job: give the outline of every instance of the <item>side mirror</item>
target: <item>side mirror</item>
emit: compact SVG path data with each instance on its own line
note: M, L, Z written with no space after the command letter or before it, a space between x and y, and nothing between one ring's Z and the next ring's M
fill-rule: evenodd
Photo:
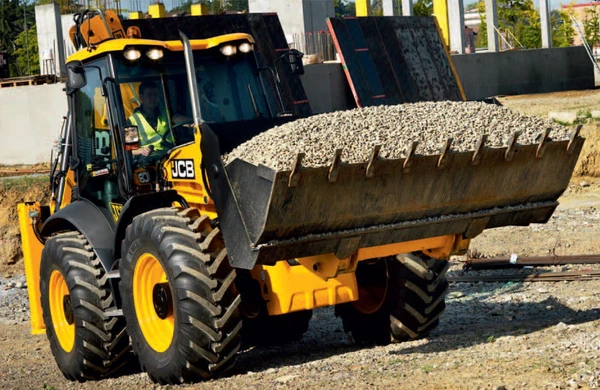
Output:
M79 89L86 86L87 82L85 73L83 65L81 61L71 61L66 65L67 81L67 87L70 89Z
M292 69L292 72L297 75L302 75L305 73L303 64L302 59L304 55L303 53L295 49L290 49L288 53L288 57L290 65Z
M140 145L139 131L137 126L128 126L124 128L124 140L125 138L124 146L125 150L134 150L139 149Z

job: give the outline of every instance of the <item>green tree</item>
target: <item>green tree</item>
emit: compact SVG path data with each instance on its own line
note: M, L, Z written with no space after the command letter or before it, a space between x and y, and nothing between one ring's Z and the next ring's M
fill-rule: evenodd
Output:
M498 0L498 29L504 36L507 41L512 42L513 47L521 45L526 48L536 48L541 47L541 34L539 14L535 8L532 0ZM484 1L480 1L477 6L481 19L480 30L477 37L476 44L477 47L487 46L487 27Z
M550 14L552 26L552 47L568 47L572 45L575 36L575 32L570 17L572 11L554 10Z
M597 6L592 7L585 10L585 16L582 22L585 38L590 46L590 47L597 46L600 42L599 19Z
M15 68L18 75L31 75L40 73L38 48L36 27L34 26L27 31L22 31L17 37L15 41L16 50L12 53L15 59Z
M431 0L418 0L414 3L413 7L413 11L415 16L432 16L433 14L433 1Z
M22 74L15 61L16 61L14 52L18 49L16 42L17 38L25 29L25 15L29 28L35 24L35 12L33 3L29 4L21 0L0 0L0 51L7 51L9 55L9 72L11 77L15 77Z
M351 16L355 16L355 3L347 0L334 0L334 4L335 14L336 17Z

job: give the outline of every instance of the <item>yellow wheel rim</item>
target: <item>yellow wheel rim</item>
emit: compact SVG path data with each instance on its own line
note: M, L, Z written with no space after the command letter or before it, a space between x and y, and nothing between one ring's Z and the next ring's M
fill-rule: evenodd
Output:
M72 350L75 342L75 327L73 315L73 311L71 303L68 288L65 279L58 270L54 270L51 274L49 284L49 300L50 312L54 331L61 347L67 353Z
M171 344L174 333L174 322L173 305L166 275L159 261L152 254L144 253L139 257L135 266L133 278L133 301L138 322L144 338L151 348L157 352L165 352Z

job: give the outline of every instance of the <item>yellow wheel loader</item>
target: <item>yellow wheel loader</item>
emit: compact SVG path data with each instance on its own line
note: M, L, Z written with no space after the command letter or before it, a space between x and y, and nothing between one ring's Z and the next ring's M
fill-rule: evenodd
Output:
M69 110L60 138L61 148L51 172L53 199L49 206L33 202L18 205L30 301L32 332L46 333L57 364L67 378L80 381L103 378L119 369L133 352L152 380L163 384L202 380L222 373L233 365L242 339L252 342L283 342L298 339L306 332L313 308L332 306L348 331L359 344L382 344L425 336L438 324L448 286L445 275L450 255L465 253L471 239L487 228L547 222L557 205L557 199L566 188L584 140L576 134L568 141L490 148L431 156L411 155L400 159L372 159L358 164L335 163L326 167L302 167L298 159L292 170L276 170L237 159L224 166L221 155L271 127L294 119L283 105L279 88L268 89L263 79L278 82L271 71L263 72L254 52L255 38L243 32L201 38L180 33L180 39L163 41L144 38L136 27L124 30L114 12L82 14L70 35L80 50L68 59L66 92ZM135 120L146 101L142 85L151 85L158 102L154 127ZM301 71L298 53L284 53L287 61Z

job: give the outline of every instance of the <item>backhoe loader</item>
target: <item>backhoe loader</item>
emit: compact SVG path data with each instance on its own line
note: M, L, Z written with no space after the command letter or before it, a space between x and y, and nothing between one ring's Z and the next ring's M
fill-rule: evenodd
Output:
M372 345L423 337L438 325L448 287L445 275L450 255L466 253L470 240L487 228L547 222L557 205L557 199L566 188L584 140L575 132L569 141L542 140L539 144L489 148L431 156L413 154L401 159L372 158L360 164L337 163L324 167L303 167L298 159L291 170L277 170L236 159L224 166L221 156L260 132L295 119L281 97L276 74L256 62L255 37L241 32L202 38L180 31L178 40L145 39L134 25L125 31L114 11L80 14L70 35L79 50L68 59L66 90L69 111L61 131L60 150L51 171L52 203L28 202L18 205L33 333L46 333L59 370L70 380L100 379L113 374L134 354L152 380L164 384L198 381L221 374L233 365L242 341L271 343L298 340L307 329L313 308L333 306L357 344ZM143 84L153 84L167 132L152 134L154 145L145 156L138 152L149 142L143 126L132 119L143 103L140 89ZM300 52L282 52L285 62L301 73Z

